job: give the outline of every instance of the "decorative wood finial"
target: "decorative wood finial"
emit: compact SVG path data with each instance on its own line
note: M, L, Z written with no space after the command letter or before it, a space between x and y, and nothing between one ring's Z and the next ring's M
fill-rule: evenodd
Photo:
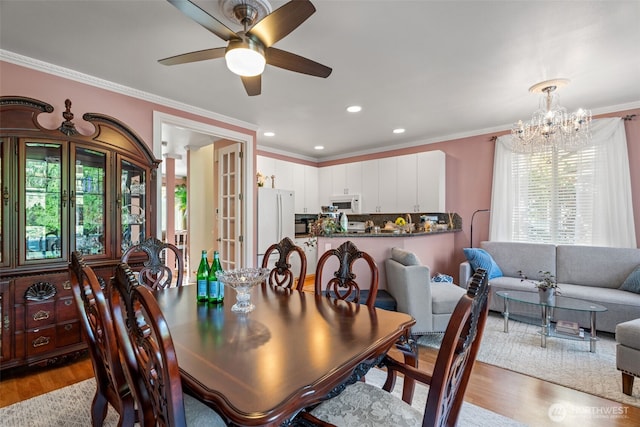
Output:
M71 107L72 103L69 99L65 99L65 110L62 115L65 120L60 126L59 131L63 133L68 136L76 135L79 134L75 127L74 123L72 121L75 115L71 111Z

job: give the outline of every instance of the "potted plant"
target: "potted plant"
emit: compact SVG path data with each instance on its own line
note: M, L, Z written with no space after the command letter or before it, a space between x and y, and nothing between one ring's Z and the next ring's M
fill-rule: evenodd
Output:
M520 269L518 273L521 278L521 281L526 281L532 283L538 290L541 303L549 305L555 305L555 296L560 293L555 276L550 271L539 271L540 279L538 280L530 280Z

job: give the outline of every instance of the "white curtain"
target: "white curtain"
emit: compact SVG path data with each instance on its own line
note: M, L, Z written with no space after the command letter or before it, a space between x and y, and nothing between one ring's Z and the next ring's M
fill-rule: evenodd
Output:
M620 118L595 119L591 124L592 139L591 143L595 148L596 161L595 166L595 188L588 190L596 193L596 202L589 205L590 215L594 219L592 227L592 241L586 244L597 246L626 247L636 248L635 229L631 199L631 187L628 155L624 125L624 121ZM511 135L506 135L497 138L495 149L494 168L491 206L490 239L498 241L513 241L513 212L518 202L518 177L512 175L512 165L516 156L526 155L515 153L511 150L514 142Z

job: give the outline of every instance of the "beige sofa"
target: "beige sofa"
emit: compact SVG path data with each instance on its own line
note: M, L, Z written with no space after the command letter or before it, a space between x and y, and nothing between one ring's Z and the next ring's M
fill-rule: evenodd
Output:
M504 276L490 279L493 294L490 303L490 310L501 312L503 308L503 300L495 296L495 292L507 290L522 290L536 292L535 286L529 282L521 280L517 271L522 270L527 277L535 279L540 277L539 271L548 271L555 275L560 289L561 295L595 302L606 307L608 311L597 314L597 330L614 333L617 324L634 319L640 318L640 294L618 289L627 277L640 263L640 248L617 248L586 246L485 241L481 243L481 248L487 251L502 271ZM589 314L570 311L556 310L555 317L559 319L575 321L585 328L589 328ZM461 286L465 286L472 274L471 265L465 261L460 265L459 278ZM510 312L517 312L516 307L510 305Z

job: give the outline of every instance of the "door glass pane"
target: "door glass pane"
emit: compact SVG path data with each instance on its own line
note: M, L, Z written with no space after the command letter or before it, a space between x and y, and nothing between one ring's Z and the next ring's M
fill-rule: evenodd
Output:
M76 151L75 174L75 222L76 238L75 249L85 255L105 254L104 239L106 211L105 186L106 157L104 153L78 147Z
M133 245L137 244L146 237L146 213L144 207L146 204L146 182L145 171L141 168L133 164L126 161L122 161L121 178L122 212L121 218L122 224L122 250L124 251Z
M26 143L25 172L25 230L26 250L25 259L31 260L61 257L62 204L61 195L62 188L61 157L62 149L60 144Z
M0 265L3 265L4 257L3 251L4 245L4 240L3 240L5 233L3 227L3 221L5 210L5 203L9 204L8 203L8 199L5 200L4 197L9 197L8 191L8 187L3 178L4 170L3 171L4 157L4 147L6 143L3 139L0 139L0 191L2 195L0 199ZM2 318L0 315L0 319Z

